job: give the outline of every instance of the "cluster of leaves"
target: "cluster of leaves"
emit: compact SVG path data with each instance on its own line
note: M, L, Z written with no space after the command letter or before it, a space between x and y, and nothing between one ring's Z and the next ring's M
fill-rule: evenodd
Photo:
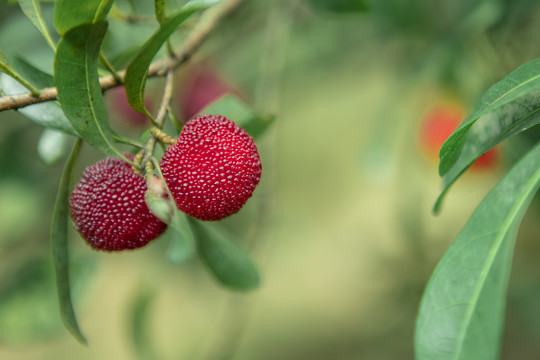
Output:
M104 42L106 35L114 35L114 27L109 27L109 13L115 10L114 0L95 0L83 1L57 0L54 4L53 25L61 39L56 43L49 32L49 25L44 19L39 0L18 0L20 8L41 34L54 52L54 63L50 73L40 70L25 59L13 56L9 59L0 49L0 85L3 95L14 95L30 91L35 96L39 96L43 88L56 88L58 101L49 101L21 108L19 112L58 136L49 148L59 148L60 142L71 136L76 139L61 176L51 226L51 237L61 315L65 326L80 343L86 343L86 339L80 331L72 305L69 274L69 256L68 245L69 211L68 204L74 168L82 143L86 142L106 155L119 157L129 162L118 145L131 146L135 151L145 148L138 140L127 138L117 133L110 127L100 82L107 75L115 80L113 86L124 85L129 102L134 109L147 115L155 125L155 117L144 107L145 87L150 66L157 56L167 56L176 59L169 41L181 24L194 15L216 4L217 0L192 0L168 14L166 9L172 7L163 0L154 0L155 21L144 43L115 53L114 65L126 67L124 72L116 71L105 55ZM171 241L166 257L172 263L179 264L197 254L217 281L233 290L244 291L256 288L260 281L258 270L245 251L237 245L230 235L213 225L200 222L185 215L174 207L174 213L167 219ZM236 97L228 95L217 100L202 112L219 114L231 118L255 137L260 136L270 123L270 118L257 116L249 107ZM178 124L169 108L168 114L172 124ZM169 52L162 55L160 50L167 42ZM157 208L149 203L151 209Z
M495 359L499 355L504 319L505 301L515 241L520 223L529 205L540 186L540 144L535 144L513 167L499 183L485 198L475 211L464 228L439 262L425 290L418 315L415 336L416 359ZM451 185L483 154L505 139L522 132L540 123L540 59L536 59L521 66L488 89L472 114L447 140L440 149L440 162L439 173L443 178L444 188L435 205L434 211L439 213L443 199Z

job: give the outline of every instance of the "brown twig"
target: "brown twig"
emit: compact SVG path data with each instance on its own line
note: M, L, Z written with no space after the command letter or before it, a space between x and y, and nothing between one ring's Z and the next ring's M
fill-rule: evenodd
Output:
M170 57L158 60L152 63L149 68L147 77L164 77L169 70L174 70L189 60L203 42L224 17L235 9L240 4L242 0L223 0L222 2L205 12L179 48L175 52L175 57ZM16 95L9 95L0 97L0 111L10 110L14 110L34 104L55 100L57 99L57 91L55 87L41 89L40 96L33 96L30 92ZM102 92L118 86L122 84L111 75L99 78ZM117 72L117 77L123 79L125 74L125 69Z
M173 90L174 70L171 69L167 71L166 78L166 83L163 96L158 113L156 116L155 121L156 126L152 128L161 131L167 114L167 108L168 108L173 95ZM143 165L149 162L153 154L156 145L160 138L155 132L151 132L151 136L143 150L144 154L142 161Z

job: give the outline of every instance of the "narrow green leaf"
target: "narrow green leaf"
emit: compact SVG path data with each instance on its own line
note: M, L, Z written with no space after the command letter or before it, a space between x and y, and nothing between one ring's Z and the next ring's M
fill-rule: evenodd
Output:
M23 12L43 36L49 45L54 51L56 47L55 43L52 39L46 24L43 18L41 10L40 1L38 0L18 0L19 5Z
M4 53L0 49L0 72L8 75L19 83L25 88L29 90L34 96L38 96L40 94L40 90L38 89L26 79L17 72L9 63L7 58Z
M0 50L0 63L2 66L6 66L8 65L8 61L5 55L1 49Z
M540 143L521 160L487 196L475 211L462 231L440 261L431 278L423 296L416 325L415 342L416 360L436 359L441 360L496 359L500 350L506 292L511 266L514 244L520 222L529 204L540 185Z
M54 87L54 80L53 76L49 74L44 72L33 65L23 58L17 56L11 57L11 65L19 74L30 82L37 87L42 88L50 87Z
M145 201L149 209L152 213L154 215L162 221L168 224L172 221L171 220L175 206L171 202L170 200L165 198L161 195L153 193L153 192L148 190L145 194Z
M130 63L127 68L124 80L127 97L129 102L134 109L151 117L144 104L144 91L148 69L153 59L159 50L178 26L198 10L201 10L216 2L215 0L197 1L192 0L179 10L167 18L161 25L160 29L153 34L145 43L135 57Z
M180 264L192 257L195 251L195 241L193 233L185 214L179 211L174 202L173 197L164 179L157 159L152 158L155 168L155 172L147 174L146 180L148 189L145 194L145 200L148 207L153 214L161 220L169 225L168 230L171 238L171 242L166 255L168 261L174 264ZM169 195L164 198L164 194Z
M69 262L68 239L68 221L69 211L68 202L70 190L70 185L74 166L82 143L78 138L64 168L59 186L51 223L51 238L53 257L55 266L57 287L59 300L61 317L67 330L81 343L86 345L87 341L81 332L73 309L69 279Z
M226 94L210 104L199 113L202 114L206 114L221 115L227 117L241 127L250 135L255 138L261 136L273 122L274 118L270 116L259 116L241 100L233 94Z
M105 20L114 0L86 0L82 1L64 0L57 0L55 4L53 21L58 33L64 36L69 30L81 25L96 23Z
M106 110L99 82L97 60L101 43L106 32L107 22L101 22L96 24L79 26L67 32L59 42L55 58L54 68L55 72L55 81L58 92L58 99L64 113L79 136L91 145L106 154L113 156L123 157L114 146L113 134L109 126Z
M218 231L210 225L189 217L189 221L194 233L197 243L199 256L203 262L208 268L212 274L219 282L233 290L240 291L246 291L251 290L259 286L260 282L260 277L256 266L245 251L234 243L229 240L222 230Z
M93 19L93 23L96 23L102 21L106 19L111 8L115 0L101 0L101 1L96 11Z
M519 67L487 90L476 109L467 121L462 124L447 140L441 148L439 172L443 179L443 190L435 205L435 212L439 211L443 199L449 188L466 169L473 164L476 159L503 140L540 123L540 59L536 59Z
M166 255L168 261L173 264L179 264L183 263L192 257L195 252L196 247L195 244L195 238L186 215L177 209L175 207L175 211L169 224L172 232L171 237L171 241L168 249Z
M154 6L156 17L156 18L161 25L165 20L166 18L165 8L166 6L166 0L154 0Z
M61 131L68 134L76 135L75 131L68 120L65 116L57 101L49 101L49 102L31 105L20 109L17 111L41 126L49 129ZM21 58L16 57L12 59L12 67L16 70L26 79L40 88L54 87L54 80L52 76L43 72ZM0 74L0 85L8 96L26 92L26 88L14 79L6 74Z

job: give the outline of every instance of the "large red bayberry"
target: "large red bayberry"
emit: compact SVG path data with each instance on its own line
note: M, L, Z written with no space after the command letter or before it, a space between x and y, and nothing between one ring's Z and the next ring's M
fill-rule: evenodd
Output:
M183 128L176 144L169 146L160 163L163 175L179 209L191 216L203 220L219 220L237 212L251 196L260 179L262 168L257 148L252 138L241 128L225 117L214 115L206 115L196 117L188 122Z
M145 202L144 195L147 188L143 177L133 172L131 166L122 160L114 158L106 158L86 168L71 195L70 201L72 221L76 229L93 248L101 250L114 251L139 248L156 238L166 229L166 224L151 214Z

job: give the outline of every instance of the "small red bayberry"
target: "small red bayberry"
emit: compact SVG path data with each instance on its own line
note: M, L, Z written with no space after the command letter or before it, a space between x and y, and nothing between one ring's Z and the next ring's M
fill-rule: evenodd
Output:
M213 67L208 64L199 64L190 68L188 73L184 77L180 79L182 83L179 89L178 100L181 112L183 118L187 120L197 115L207 106L225 94L229 93L240 96L239 91L230 83Z
M134 110L129 103L127 97L124 86L120 86L112 89L107 92L106 102L110 113L127 125L134 127L143 127L149 125L149 120L145 115ZM144 101L145 107L151 112L154 106L152 99L145 95Z
M432 106L424 117L420 125L419 134L419 142L423 152L430 157L435 159L438 158L438 154L441 146L448 138L459 126L465 116L465 110L458 104L447 102ZM499 159L498 148L493 148L488 151L478 158L473 164L471 170L488 170L496 168Z
M214 115L206 115L193 118L184 126L176 144L169 146L161 161L161 168L165 179L179 209L191 216L203 220L219 220L237 212L251 196L260 179L262 168L258 152L252 138L241 128L225 117Z
M144 194L147 188L143 177L133 172L131 166L122 160L114 158L106 158L86 168L71 195L70 201L72 222L77 229L92 248L109 251L117 251L142 247L160 235L166 228L166 224L151 214L145 202Z

